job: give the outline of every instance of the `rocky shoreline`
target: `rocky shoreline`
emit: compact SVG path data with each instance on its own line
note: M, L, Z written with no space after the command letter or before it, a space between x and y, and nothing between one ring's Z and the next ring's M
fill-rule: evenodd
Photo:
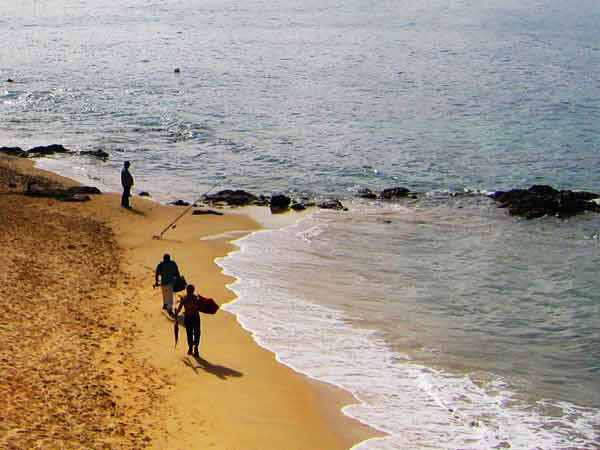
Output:
M531 219L551 216L566 218L587 212L600 213L600 194L583 191L560 190L548 185L534 185L526 189L517 188L506 191L495 191L487 196L498 203L500 208L506 208L510 215ZM239 189L226 189L213 194L205 194L202 198L202 204L219 207L264 206L269 207L272 213L282 213L290 210L299 211L312 207L342 211L348 211L340 199L332 198L318 200L304 197L297 199L283 193L277 193L270 196L258 195ZM23 191L24 195L53 198L63 201L89 201L89 194L100 194L96 187L84 186L66 189L48 185L35 180L27 183ZM84 151L76 152L58 144L52 144L45 146L37 146L25 151L20 147L0 147L0 154L23 158L34 158L57 154L75 154L95 157L105 160L109 158L109 154L100 149L92 151ZM417 200L424 194L412 192L409 188L396 186L384 189L377 193L368 188L359 189L355 196L362 199L381 201ZM181 200L169 203L176 206L190 206L189 202ZM141 192L139 196L150 196L149 192ZM468 193L472 195L486 195L481 193Z

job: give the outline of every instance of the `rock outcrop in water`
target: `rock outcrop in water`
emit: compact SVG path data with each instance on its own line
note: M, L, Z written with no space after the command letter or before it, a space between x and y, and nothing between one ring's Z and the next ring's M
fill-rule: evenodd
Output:
M47 156L55 154L74 154L78 153L79 155L95 157L104 160L108 159L110 155L105 151L100 149L85 151L75 152L66 148L62 145L58 144L52 144L50 145L34 147L26 151L19 147L0 147L0 154L5 154L7 155L25 158L34 158Z
M0 147L0 153L2 154L19 157L25 157L27 153L26 151L19 147L6 147L2 146L4 147Z
M402 187L394 187L392 188L387 188L379 193L374 192L368 188L363 188L358 191L356 195L362 198L376 200L374 199L389 200L394 200L402 198L416 198L416 193L412 193L408 188Z
M320 208L323 209L342 210L347 211L347 210L339 200L335 199L329 199L320 202L316 205Z
M289 210L290 208L296 211L300 211L310 207L317 206L323 209L347 210L338 199L328 200L324 200L316 204L308 199L304 198L299 201L293 201L290 196L283 194L276 194L268 198L262 195L258 196L242 190L224 190L217 193L203 196L203 201L208 204L215 204L213 205L225 204L231 206L246 206L250 205L263 206L270 206L272 212L277 213Z
M379 198L386 200L391 200L399 198L404 198L409 196L410 190L406 188L402 187L396 187L392 188L385 189L380 193Z
M283 212L288 210L291 203L291 198L286 195L282 194L273 194L270 199L270 206L271 212L276 213Z
M237 206L258 205L256 204L265 205L264 200L248 192L241 190L229 190L220 191L214 194L208 194L203 196L203 200L207 203L224 203L231 206Z
M70 150L59 144L52 144L50 145L33 147L26 152L26 157L35 157L46 156L59 153L64 154L72 153Z
M596 202L592 201L600 197L598 194L583 191L557 190L551 186L541 185L535 185L527 189L513 189L509 191L497 191L490 195L491 198L500 203L500 207L507 208L511 215L523 217L529 219L533 219L551 215L563 218L569 217L587 211L600 212L600 206Z
M358 191L356 195L359 197L367 199L373 199L371 200L377 199L378 196L379 195L368 188L363 188Z
M22 157L24 158L45 156L60 153L66 154L67 153L73 153L67 149L63 146L58 144L50 144L52 145L34 147L26 151L19 147L0 147L0 153L6 154L12 156Z

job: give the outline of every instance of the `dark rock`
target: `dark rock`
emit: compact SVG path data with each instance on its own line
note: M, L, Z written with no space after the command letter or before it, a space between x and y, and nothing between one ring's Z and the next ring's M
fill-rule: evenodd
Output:
M0 147L0 153L12 156L23 157L25 157L27 153L26 151L19 147Z
M600 195L595 193L583 191L577 191L576 193L578 198L582 200L588 201L598 199ZM565 192L569 192L571 191L567 191Z
M170 205L179 206L188 206L191 204L188 202L180 199L169 203Z
M176 74L180 73L180 68L175 68L174 71L174 73L178 73Z
M221 212L209 209L201 209L197 210L192 211L192 215L223 215L223 213Z
M253 205L260 206L269 206L270 204L270 199L262 194L258 196L257 200L254 201Z
M292 209L296 211L301 211L307 209L307 208L316 206L316 204L314 200L308 197L303 197L298 201L294 202L291 206Z
M360 189L357 193L357 196L362 198L371 199L375 199L377 198L377 194L367 188L362 188L364 189Z
M13 79L9 78L5 81L8 83L14 83L15 81Z
M380 194L380 198L385 200L389 200L406 197L410 194L410 190L406 188L402 187L397 187L393 188L384 189Z
M57 144L53 144L46 146L39 146L32 148L27 151L27 157L37 157L50 155L58 153L70 153L72 152L61 145Z
M328 199L330 200L325 200L319 203L318 204L319 207L323 209L343 210L345 209L341 202L339 200L335 199Z
M108 159L110 155L106 152L100 149L96 149L98 150L86 151L82 151L81 150L80 155L96 157L104 160Z
M590 201L599 197L598 194L587 192L581 192L566 190L557 190L551 186L541 185L535 185L527 189L515 189L508 191L497 191L490 195L491 198L498 202L500 207L507 208L511 215L523 217L529 219L539 218L545 216L552 215L564 218L569 217L587 211L591 211L600 212L600 206L594 202Z
M295 211L301 211L306 209L306 206L302 203L294 203L291 205L291 209Z
M225 203L229 205L238 206L250 205L259 204L259 198L252 194L242 190L224 190L213 194L205 195L203 198L205 202L210 203Z
M66 188L57 187L35 183L36 182L28 182L25 191L25 195L33 197L52 198L64 201L84 201L91 200L87 194L100 194L101 192L98 188L89 186L77 186Z
M101 192L97 187L91 186L76 186L66 189L66 190L70 195L83 194L92 194L94 195L101 194Z
M515 200L516 200L527 195L529 191L522 189L514 189L509 191L498 191L490 195L491 198L503 204L508 204Z
M144 197L151 197L150 193L146 191L143 191L138 194L138 195Z
M291 202L291 198L283 194L276 194L271 196L270 202L270 206L272 210L286 210L288 209Z
M552 187L547 185L532 185L528 190L529 193L540 196L551 196L556 194L560 191L558 191Z
M316 206L316 202L312 200L306 199L304 199L299 202L303 205L303 206L307 208L311 207L315 207Z

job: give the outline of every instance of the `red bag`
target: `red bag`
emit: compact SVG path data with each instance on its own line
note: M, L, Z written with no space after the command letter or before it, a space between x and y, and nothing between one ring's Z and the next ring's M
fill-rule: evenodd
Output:
M214 315L218 310L219 309L219 305L211 298L207 298L200 296L198 296L200 300L200 305L199 309L202 313Z

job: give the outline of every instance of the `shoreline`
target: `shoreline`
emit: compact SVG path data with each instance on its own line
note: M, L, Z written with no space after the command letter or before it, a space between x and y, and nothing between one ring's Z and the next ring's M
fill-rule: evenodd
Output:
M173 351L172 328L160 309L160 293L151 289L152 269L164 252L170 252L189 282L197 285L198 292L215 298L219 304L233 300L234 294L225 286L234 280L224 275L215 262L215 258L224 256L234 248L232 232L249 233L261 229L256 221L242 212L220 216L186 216L160 240L152 240L151 236L172 220L173 213L181 209L138 197L132 199L134 210L130 212L119 208L118 194L102 194L85 203L59 205L80 215L106 224L114 233L120 252L123 269L127 276L126 289L130 298L120 313L137 331L133 337L131 355L139 362L154 368L165 387L159 389L155 403L159 404L161 413L148 415L144 423L152 443L150 448L205 448L212 445L218 448L313 448L342 449L382 434L345 415L340 408L359 401L350 394L338 387L315 381L276 361L275 354L257 344L249 333L243 329L233 314L223 311L214 316L203 316L203 332L200 345L201 359L193 360L185 356L185 333L181 336L178 348ZM103 363L117 372L125 363L121 356ZM24 162L19 169L27 173L48 176L55 175L30 167ZM71 180L56 176L63 183L77 184ZM118 390L126 398L128 391L122 386Z

